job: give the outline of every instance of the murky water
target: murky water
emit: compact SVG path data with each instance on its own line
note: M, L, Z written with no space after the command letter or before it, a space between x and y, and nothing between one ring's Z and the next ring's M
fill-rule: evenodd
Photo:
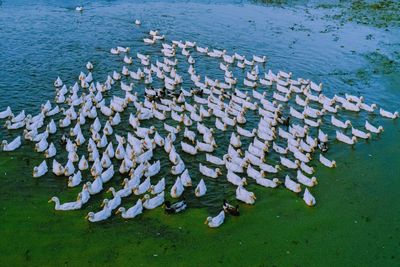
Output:
M243 217L230 219L220 230L211 231L200 224L208 214L217 212L221 195L233 199L233 187L224 182L214 181L206 184L211 188L206 198L199 200L188 198L192 209L179 216L164 216L161 210L148 212L138 220L125 222L116 217L98 225L90 225L82 219L88 211L96 209L104 195L95 197L84 210L75 212L57 213L45 202L53 195L58 195L63 200L73 199L79 189L66 189L66 179L48 175L36 180L31 177L32 168L43 159L33 151L30 143L14 153L0 153L0 237L0 265L49 264L124 264L134 261L139 265L158 265L174 261L183 266L228 265L256 266L261 265L320 265L324 263L332 265L392 265L398 261L400 207L398 203L400 134L399 122L373 118L385 127L384 134L367 143L361 142L352 149L345 145L335 144L327 155L338 162L338 168L330 171L315 162L319 184L313 191L319 204L312 209L306 208L301 199L282 188L270 190L251 185L250 189L256 192L258 199L255 207L243 207ZM399 67L400 31L397 27L380 28L335 20L330 16L338 10L301 4L279 5L265 5L258 2L224 1L214 2L190 1L185 3L152 1L141 2L117 1L99 1L85 4L85 11L81 14L74 11L77 1L3 1L0 7L0 110L9 105L16 111L23 110L36 113L45 99L54 99L55 92L52 83L58 75L71 85L89 60L95 64L94 78L102 80L114 70L121 70L121 60L109 54L109 49L117 45L130 46L133 50L154 55L160 47L142 45L142 38L151 29L157 29L170 40L192 40L203 46L225 49L250 56L254 54L269 56L266 69L291 71L295 77L302 77L323 82L325 94L329 96L346 92L363 95L367 103L375 102L390 110L400 110ZM219 79L218 65L202 58L196 58L198 72ZM353 115L345 113L342 117L363 123L366 114ZM1 128L0 139L10 139L18 133ZM188 157L186 166L196 169L198 159ZM142 20L142 27L135 27L132 21L137 18ZM120 177L110 184L117 186ZM117 131L124 131L124 127L118 127ZM155 158L166 157L163 153Z

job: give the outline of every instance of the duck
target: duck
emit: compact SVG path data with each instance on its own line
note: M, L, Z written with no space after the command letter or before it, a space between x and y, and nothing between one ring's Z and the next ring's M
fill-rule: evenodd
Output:
M280 161L282 165L290 169L297 169L299 167L300 163L300 161L296 159L297 160L293 161L287 158L281 157L280 156Z
M337 131L336 132L336 139L340 141L349 145L354 145L357 141L357 137L353 136L351 138L341 132Z
M4 119L13 117L14 116L10 107L11 106L6 106L8 107L4 110L0 112L0 119Z
M77 201L60 204L60 201L58 197L54 196L47 202L49 203L54 202L55 204L55 210L63 211L70 210L76 210L81 208L82 206L82 202L79 198Z
M165 182L165 178L161 178L163 179L160 179L158 183L155 185L151 185L148 191L152 194L155 195L160 193L165 190L166 183Z
M151 182L150 177L147 177L142 183L133 188L132 189L132 190L135 195L139 195L143 194L149 190L151 185Z
M216 228L222 225L225 219L225 213L223 209L217 216L213 217L207 217L206 221L203 223L206 224L211 228Z
M143 204L143 207L147 209L152 209L156 208L164 203L164 191L160 193L151 199L147 193L142 200Z
M290 178L288 175L286 175L284 184L286 188L287 188L292 191L296 193L299 193L301 191L301 187L300 184L297 183L291 179Z
M229 203L225 198L223 201L223 208L224 212L232 216L240 216L239 205L234 206Z
M123 207L118 208L118 209L115 214L119 214L120 213L122 218L127 219L131 219L136 217L141 214L142 214L143 210L143 204L141 199L138 199L135 205L130 208L127 210Z
M180 177L177 177L177 178L174 184L171 189L170 193L171 197L175 198L179 198L182 194L184 191L184 187L183 185Z
M336 167L336 161L332 160L332 161L328 159L321 154L319 156L319 161L325 166L329 168L333 168Z
M84 7L83 6L79 6L74 9L79 12L83 12L84 11Z
M57 78L54 83L54 86L58 88L58 87L62 87L63 86L63 82L60 77L57 77Z
M196 155L198 152L198 147L196 146L192 146L182 141L181 140L181 145L182 151L191 155Z
M36 177L34 178L40 177L47 173L48 169L46 161L45 160L43 161L39 165L34 167L33 170L33 177Z
M80 184L82 180L82 176L80 171L78 171L78 172L68 178L68 187L74 187Z
M348 120L347 120L344 122L341 121L337 119L332 115L331 117L331 121L332 125L333 125L340 128L347 129L347 127L351 125L351 122Z
M182 159L180 157L179 160L177 164L173 166L172 165L171 172L172 174L177 175L181 174L185 169L186 168L184 163Z
M201 197L205 195L207 191L207 188L205 183L203 179L202 178L196 187L195 190L195 196L197 197Z
M371 137L371 133L366 133L353 127L352 128L352 133L351 131L352 135L353 135L358 138L365 139L370 139Z
M169 201L165 201L164 204L164 209L165 213L170 214L174 214L179 213L185 210L187 206L185 199L183 199L183 200L172 203Z
M218 158L218 157L208 153L206 153L206 161L207 161L213 164L222 166L225 165L225 157L224 159Z
M231 183L237 186L242 186L247 185L247 179L244 177L242 178L232 171L230 170L228 170L227 176L227 180Z
M304 202L309 206L314 206L316 203L316 201L313 195L309 192L308 188L306 188L304 193L303 198Z
M144 173L145 176L147 177L151 177L159 173L161 169L161 164L159 159L158 161L157 161L151 165L147 167L147 169Z
M258 184L265 187L270 188L276 188L281 183L279 179L277 178L269 179L261 177L257 177L256 182Z
M181 177L181 181L184 187L191 187L192 185L192 181L190 176L189 173L188 169L187 169L181 174L180 179Z
M395 119L399 117L399 112L397 112L397 111L393 113L385 110L381 108L380 108L379 112L382 117L391 119Z
M105 204L105 206L103 209L96 213L92 212L89 212L85 218L91 222L97 222L102 221L108 219L111 215L111 209L108 209L106 205L108 204Z
M216 178L222 174L221 170L218 168L215 169L215 170L199 163L199 169L200 173L201 173L206 176L212 178Z
M310 178L306 176L299 170L297 172L297 180L302 184L309 187L313 187L314 185L318 184L316 177L314 177Z
M241 201L247 204L249 204L251 205L255 203L256 197L254 193L246 190L243 186L238 186L236 190L236 198Z
M108 208L112 210L116 209L121 203L121 196L117 193L113 187L111 187L106 191L108 192L112 192L113 196L113 197L108 203Z
M236 134L232 132L231 135L230 140L230 144L234 147L236 148L241 147L241 140L239 135L234 135Z
M89 167L88 163L85 157L85 155L82 155L82 156L78 164L78 169L82 171L85 170L87 170Z
M69 176L73 174L75 172L75 168L72 161L69 159L64 167L64 174L65 176Z
M141 25L141 21L138 19L136 19L134 23L136 23L134 24L138 26Z
M21 137L19 136L17 137L9 143L8 144L7 140L3 140L1 145L4 152L5 151L13 151L17 149L21 146Z
M376 127L368 122L367 120L365 123L365 129L373 133L379 134L380 133L384 131L384 128L382 126Z
M93 182L87 182L86 185L88 190L90 194L90 195L94 195L101 192L103 189L103 183L100 177L98 176L96 176Z
M65 171L63 166L58 162L54 159L53 158L52 167L52 171L55 175L59 176L64 175L64 173Z

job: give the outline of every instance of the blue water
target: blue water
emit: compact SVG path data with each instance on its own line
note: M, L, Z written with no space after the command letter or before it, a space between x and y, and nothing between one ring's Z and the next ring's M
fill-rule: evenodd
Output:
M236 1L97 1L90 2L71 1L0 1L0 111L10 105L15 113L23 109L29 112L38 113L41 104L55 96L53 81L59 76L70 86L77 78L80 71L84 71L86 62L90 61L95 65L94 79L104 80L114 70L122 70L121 58L109 54L110 47L129 46L134 51L152 55L153 60L159 53L160 46L145 46L142 40L150 30L158 29L169 40L183 40L196 41L199 46L206 46L246 55L266 55L269 59L264 69L291 71L295 77L301 77L324 83L324 93L330 97L346 92L357 95L363 95L366 103L376 103L388 110L400 110L400 79L399 72L400 30L396 28L383 29L350 23L342 24L324 17L333 10L312 7L314 5L292 4L286 6L266 5L258 2ZM336 159L339 168L343 168L349 172L341 172L345 177L322 171L325 181L340 181L344 183L344 189L324 182L313 190L324 200L316 209L324 209L324 204L335 199L323 199L324 190L337 190L337 194L350 202L355 201L361 210L363 197L375 194L374 180L367 180L358 192L351 178L365 176L363 166L367 166L371 160L381 163L381 168L375 164L374 172L382 174L376 180L383 180L390 196L395 194L390 182L397 177L385 176L390 167L386 163L399 155L398 147L379 152L370 157L370 143L356 145L356 152L343 145L335 145L329 153L330 158ZM362 125L366 117L384 126L390 137L383 140L376 138L371 142L381 142L382 146L388 148L392 142L398 145L400 138L398 123L365 114L355 115L345 113L342 118L349 118L359 123L354 126ZM77 192L67 193L66 182L49 175L33 185L24 187L26 193L45 189L42 198L48 198L52 193L70 197ZM194 207L207 207L214 212L219 204L221 194L232 195L233 189L224 183L210 181L210 192L205 200L189 200ZM196 56L198 73L214 78L223 78L214 61ZM267 195L273 197L285 199L283 206L297 207L293 200L283 193L284 189L278 189L278 195ZM31 162L26 168L14 172L26 179L31 179ZM0 139L10 139L19 133L0 128ZM32 153L29 145L23 149L27 157L39 162L39 155ZM1 153L0 161L5 162L14 156L22 157L22 155ZM189 157L187 166L195 168L198 159ZM100 201L99 196L84 212L97 207ZM75 7L82 4L86 7L83 13L76 12ZM382 188L375 199L386 199ZM134 25L135 18L143 22L140 27ZM182 86L187 88L192 85L185 80ZM137 62L130 69L139 67ZM349 214L345 207L342 214ZM354 199L350 196L355 189ZM49 213L48 218L57 216ZM370 210L380 209L378 205ZM142 90L143 84L136 88Z

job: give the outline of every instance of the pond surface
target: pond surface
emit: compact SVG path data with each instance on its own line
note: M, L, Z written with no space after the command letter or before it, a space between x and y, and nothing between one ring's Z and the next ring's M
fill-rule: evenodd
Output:
M327 156L338 161L338 169L328 169L315 162L319 184L312 191L317 200L317 206L307 209L302 199L283 188L265 189L252 184L248 188L257 194L256 206L242 206L242 217L229 218L221 228L212 230L202 224L205 218L219 210L222 196L234 200L234 187L224 182L210 182L208 197L200 200L189 198L190 209L181 215L165 216L160 208L144 213L140 218L126 222L115 216L103 223L91 225L83 219L87 212L96 209L106 194L96 196L84 209L74 212L57 213L46 201L55 194L65 201L72 199L80 189L67 189L65 179L50 174L38 179L31 178L32 168L43 160L42 155L32 152L33 145L28 143L16 152L0 153L0 266L37 265L125 265L154 266L174 263L178 266L305 266L329 265L340 266L392 266L399 262L400 240L400 203L398 193L400 182L400 122L360 114L342 116L362 124L367 117L386 128L384 133L368 142L360 142L353 148L335 142ZM257 1L96 1L84 3L85 10L82 14L75 11L79 1L17 1L0 1L0 111L9 105L15 113L23 109L36 114L44 101L55 97L53 82L58 76L71 85L89 60L95 64L94 79L103 79L114 70L121 70L121 60L109 53L110 48L120 45L151 55L159 55L159 46L144 46L142 39L150 29L157 29L170 40L194 40L201 46L207 46L247 55L266 55L269 59L264 69L291 71L294 77L304 77L324 84L324 93L329 96L347 93L364 96L366 103L376 103L388 110L400 110L400 30L396 24L357 23L357 19L349 21L349 17L358 18L368 10L350 9L333 1L324 1L327 5L319 5L318 1L306 4L302 1L271 1L279 4ZM218 63L199 58L196 68L202 75L219 78ZM19 133L0 128L0 139L11 139ZM187 166L194 169L203 158L187 157ZM139 28L132 23L137 18L143 22ZM119 176L110 184L119 187ZM218 140L227 139L227 134L218 136ZM134 204L133 199L128 199L126 205ZM156 158L165 158L166 154L160 154ZM124 133L124 126L116 130ZM166 170L156 178L167 174Z

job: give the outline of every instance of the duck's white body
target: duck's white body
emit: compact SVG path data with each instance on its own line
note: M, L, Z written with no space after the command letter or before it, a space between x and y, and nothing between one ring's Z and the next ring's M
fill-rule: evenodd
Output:
M217 216L213 217L208 217L205 223L211 228L216 228L223 224L225 217L225 212L222 210Z

